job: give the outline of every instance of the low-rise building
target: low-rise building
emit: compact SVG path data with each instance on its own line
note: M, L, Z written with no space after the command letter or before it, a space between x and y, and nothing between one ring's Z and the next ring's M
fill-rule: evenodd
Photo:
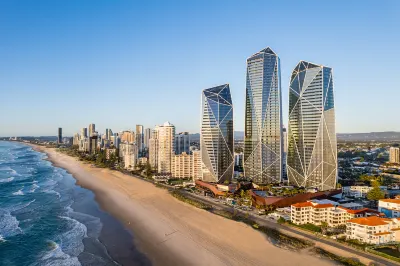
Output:
M372 244L380 244L393 242L400 241L400 219L398 218L388 219L390 218L382 218L374 216L369 217L365 217L352 219L346 222L346 237L350 239L355 239L365 243Z
M106 159L108 160L112 157L111 156L116 154L116 149L111 149L107 148L105 151L106 155Z
M344 196L347 196L355 198L365 198L367 194L372 188L373 187L365 186L344 186L346 187L342 187L342 192Z
M148 161L148 158L146 157L142 157L138 159L138 163L142 165L146 165Z
M379 200L378 207L379 212L380 212L384 213L387 217L392 218L400 217L400 199L381 199L383 200Z
M346 208L341 206L337 206L331 203L322 203L310 201L299 203L291 204L291 221L295 224L301 225L302 224L308 224L321 225L323 221L328 224L328 226L332 227L336 227L340 225L344 225L349 220L355 218L373 215L379 215L379 213L375 211L366 208L354 210Z

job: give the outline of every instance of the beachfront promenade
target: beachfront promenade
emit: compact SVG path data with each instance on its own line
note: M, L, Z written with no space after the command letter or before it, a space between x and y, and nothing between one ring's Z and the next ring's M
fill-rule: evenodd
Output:
M329 250L331 246L338 250L332 250L332 252L340 255L343 251L354 254L354 258L360 257L383 264L384 265L395 266L400 264L390 260L370 253L365 252L349 246L340 243L334 240L327 238L318 236L310 232L305 231L297 228L286 225L279 224L275 222L269 220L264 216L259 216L253 212L249 212L234 208L215 201L209 198L184 191L181 192L187 197L199 201L205 204L211 205L215 208L221 210L232 212L232 214L235 209L239 214L244 215L248 214L249 218L260 225L269 227L277 230L283 233L289 234L298 237L305 238L314 242L320 247Z

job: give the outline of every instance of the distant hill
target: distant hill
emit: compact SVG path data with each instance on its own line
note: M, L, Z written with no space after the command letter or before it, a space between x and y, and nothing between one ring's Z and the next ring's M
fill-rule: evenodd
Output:
M400 141L400 132L371 132L369 133L338 133L337 136L338 141L385 141L383 142L392 141Z

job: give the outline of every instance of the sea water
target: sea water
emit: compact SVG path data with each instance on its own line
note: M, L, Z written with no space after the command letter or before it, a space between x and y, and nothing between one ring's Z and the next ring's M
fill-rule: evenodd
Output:
M88 191L75 185L75 181L72 176L63 169L55 167L49 162L45 160L46 155L35 151L30 147L20 143L0 141L0 265L67 265L71 266L80 265L118 265L117 261L111 258L106 248L98 239L103 226L100 218L92 215L74 210L77 201L88 202ZM90 248L85 249L86 243Z

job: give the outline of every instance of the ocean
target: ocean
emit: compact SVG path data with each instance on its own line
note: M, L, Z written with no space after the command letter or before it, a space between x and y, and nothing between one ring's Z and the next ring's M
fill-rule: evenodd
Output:
M47 155L34 151L31 147L21 143L0 141L0 265L26 265L30 266L63 265L73 266L82 265L150 265L149 260L135 247L132 234L128 231L114 218L101 210L94 197L92 192L76 185L73 177L65 170L54 166L48 161L44 160Z

